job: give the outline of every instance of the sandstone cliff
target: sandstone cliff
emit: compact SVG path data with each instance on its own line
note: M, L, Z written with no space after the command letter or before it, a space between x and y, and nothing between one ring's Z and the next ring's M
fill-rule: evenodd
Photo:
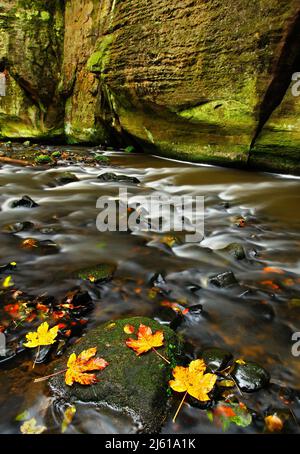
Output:
M300 172L300 96L292 95L292 75L300 70L300 6L298 0L236 0L232 1L206 0L83 0L49 1L12 0L0 2L0 64L4 65L9 73L7 97L0 98L0 136L10 138L40 137L48 139L60 136L71 142L107 143L113 140L120 143L131 143L145 150L176 158L234 165L256 165L265 168Z

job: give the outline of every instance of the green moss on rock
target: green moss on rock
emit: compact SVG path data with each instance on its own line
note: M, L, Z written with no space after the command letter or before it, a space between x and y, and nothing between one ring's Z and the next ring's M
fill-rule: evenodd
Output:
M86 268L82 270L78 273L78 277L84 280L88 280L92 282L96 282L105 281L112 279L114 273L116 268L115 265L111 264L100 264L90 267Z

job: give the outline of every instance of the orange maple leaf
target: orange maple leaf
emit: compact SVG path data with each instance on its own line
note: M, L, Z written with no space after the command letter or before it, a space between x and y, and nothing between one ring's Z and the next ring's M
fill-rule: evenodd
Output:
M93 358L96 354L98 348L91 348L81 352L77 357L75 353L71 354L68 360L67 366L67 370L65 376L65 383L70 386L72 386L74 382L84 385L89 385L93 384L97 382L97 378L95 374L85 373L91 371L102 370L108 366L108 362L107 362L102 358Z
M138 339L134 339L130 338L126 341L126 345L130 348L134 350L138 356L149 351L150 350L163 345L164 336L162 331L156 331L153 335L151 328L142 324L140 324L137 335Z

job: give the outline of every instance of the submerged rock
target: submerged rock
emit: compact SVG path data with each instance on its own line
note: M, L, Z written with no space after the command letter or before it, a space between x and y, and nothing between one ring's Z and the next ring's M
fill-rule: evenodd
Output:
M119 175L112 173L107 173L109 172L101 174L97 177L100 181L105 182L122 182L132 184L139 184L140 182L141 181L137 178L124 175Z
M32 208L40 206L28 196L26 195L25 195L20 199L12 202L11 207L14 208L22 207L25 208Z
M136 422L140 427L140 431L146 433L154 433L160 430L168 411L168 399L167 390L171 367L152 351L138 357L134 351L126 346L125 341L130 337L135 337L136 334L129 335L124 332L124 327L129 324L135 326L135 333L141 323L151 327L152 331L161 330L164 334L164 346L159 348L159 352L171 361L175 360L175 355L179 353L179 341L173 330L151 319L143 317L134 317L126 319L109 322L90 331L73 347L68 351L70 355L73 351L77 354L88 348L97 347L97 356L104 358L110 364L98 374L99 380L95 385L85 386L74 384L71 388L64 383L64 374L53 377L49 383L51 391L57 398L67 401L78 401L89 402L116 408L123 412L133 415ZM68 356L66 356L57 362L54 372L65 368Z
M233 358L232 354L226 350L225 350L218 348L207 348L209 349L205 349L202 353L202 357L204 360L208 368L214 373L217 371L223 370Z
M12 233L16 233L27 230L34 230L35 228L35 224L29 221L24 221L26 222L18 222L14 224L9 224L3 227L2 230L3 232Z
M70 172L64 172L55 178L56 183L59 185L64 185L73 182L79 181L76 175Z
M34 238L26 238L20 242L20 247L24 250L35 252L41 255L47 255L54 254L58 253L60 249L59 248L57 244L51 240L46 240L40 241Z
M209 283L217 287L221 288L230 286L238 284L237 283L237 281L232 271L225 271L227 272L220 273L209 278Z
M257 391L265 387L269 384L270 378L270 374L261 366L253 362L248 362L244 364L237 364L232 374L233 377L241 390L247 392L252 392Z

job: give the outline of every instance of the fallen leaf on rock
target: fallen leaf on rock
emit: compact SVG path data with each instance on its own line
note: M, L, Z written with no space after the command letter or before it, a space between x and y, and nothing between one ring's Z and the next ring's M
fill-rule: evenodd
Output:
M46 429L46 427L44 426L38 426L35 418L32 418L27 421L26 421L21 425L20 430L22 434L39 434L43 433Z
M68 386L72 386L74 382L84 385L89 385L93 384L97 382L97 378L95 374L85 373L91 371L102 370L108 366L108 362L107 362L102 358L94 358L98 349L95 347L82 351L77 357L75 353L71 354L68 360L67 366L67 370L65 376L65 382Z
M140 355L147 352L152 349L163 345L164 336L162 331L156 331L153 335L151 328L142 324L140 324L137 335L138 339L134 339L130 338L125 342L127 346L135 351L137 355Z
M135 330L134 326L129 324L126 324L123 329L126 334L133 334Z
M29 348L33 348L46 345L50 345L54 343L56 339L58 332L58 325L55 326L49 330L49 326L47 322L43 322L38 328L36 332L30 332L26 334L26 336L27 342L23 344L24 346Z

